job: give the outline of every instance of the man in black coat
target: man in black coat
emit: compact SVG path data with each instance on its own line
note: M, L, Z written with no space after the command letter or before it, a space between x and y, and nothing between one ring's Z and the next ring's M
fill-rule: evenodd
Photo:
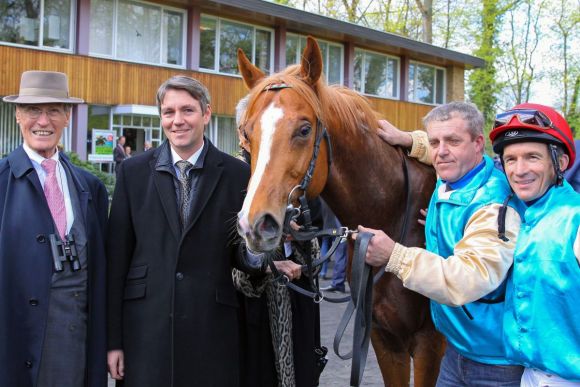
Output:
M121 164L110 214L108 248L109 256L108 287L109 369L113 379L122 380L127 387L238 386L240 382L241 362L239 296L232 283L231 271L238 249L235 240L236 215L242 204L250 170L246 164L216 149L202 134L211 117L208 91L201 83L189 77L177 76L165 82L158 91L157 100L166 141L158 148L126 160Z
M115 164L115 171L119 171L120 165L127 157L127 155L125 151L125 145L126 139L123 135L117 140L117 144L113 151L113 156Z
M80 387L103 387L107 385L106 365L105 248L104 239L108 206L108 196L104 185L93 175L72 165L63 153L58 152L57 146L64 128L69 122L71 104L83 103L81 99L69 97L67 76L61 72L27 71L22 76L19 95L4 97L4 101L16 104L16 118L25 142L0 162L0 386L29 387L61 386Z

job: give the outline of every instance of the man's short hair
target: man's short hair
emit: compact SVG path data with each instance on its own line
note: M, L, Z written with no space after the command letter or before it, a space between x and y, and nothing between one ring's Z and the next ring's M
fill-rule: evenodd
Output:
M205 114L210 101L209 91L207 89L202 83L195 79L190 77L178 75L172 77L163 83L159 88L157 92L156 99L158 108L161 114L161 104L168 90L183 90L187 92L195 99L199 101L203 114Z
M483 136L484 117L474 104L466 102L454 101L452 102L438 106L429 112L423 119L423 123L425 128L433 121L448 121L458 116L464 120L467 124L468 130L474 140L479 135Z

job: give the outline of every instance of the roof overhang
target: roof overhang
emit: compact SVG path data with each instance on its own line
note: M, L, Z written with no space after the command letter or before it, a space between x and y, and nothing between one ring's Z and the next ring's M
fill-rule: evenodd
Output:
M111 108L113 115L131 114L132 115L159 116L159 111L156 106L138 105L117 105Z
M401 36L372 29L278 4L261 0L173 0L173 2L198 7L204 12L208 12L218 16L236 18L237 20L246 19L250 22L277 26L281 25L285 26L288 32L294 32L302 34L310 34L318 38L334 41L351 42L356 46L390 53L394 55L403 55L408 57L412 60L428 61L441 66L456 65L469 69L485 67L485 61L480 58L418 41Z

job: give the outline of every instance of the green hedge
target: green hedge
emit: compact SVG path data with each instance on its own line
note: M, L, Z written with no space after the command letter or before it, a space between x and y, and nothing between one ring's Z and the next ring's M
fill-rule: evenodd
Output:
M93 164L89 162L80 160L79 156L73 152L67 152L67 155L72 163L77 166L88 171L100 179L103 183L107 189L109 196L112 196L114 190L115 184L115 175L103 172L100 170Z

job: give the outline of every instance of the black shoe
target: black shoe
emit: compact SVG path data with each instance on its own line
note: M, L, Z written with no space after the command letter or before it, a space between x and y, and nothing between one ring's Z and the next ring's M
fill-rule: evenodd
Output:
M333 285L331 285L324 287L320 288L320 290L330 292L338 292L345 293L345 288L343 287L344 288L337 287Z

